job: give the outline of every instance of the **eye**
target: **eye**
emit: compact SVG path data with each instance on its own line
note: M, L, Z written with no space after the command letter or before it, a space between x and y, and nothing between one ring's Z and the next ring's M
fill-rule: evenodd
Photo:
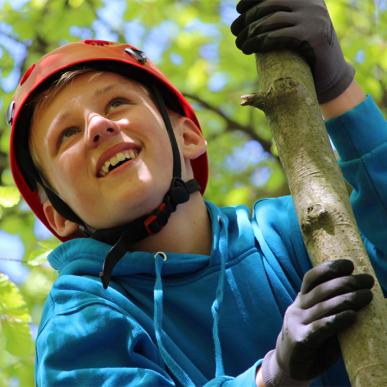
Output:
M124 104L125 104L129 103L123 98L113 98L108 104L108 109L114 109L119 107Z
M69 138L80 132L80 131L78 128L74 127L71 127L64 129L61 133L58 140L59 145Z

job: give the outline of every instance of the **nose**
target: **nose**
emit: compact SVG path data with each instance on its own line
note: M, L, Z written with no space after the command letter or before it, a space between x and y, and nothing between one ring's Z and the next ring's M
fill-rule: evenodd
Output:
M110 137L118 134L119 130L116 123L96 113L94 113L89 115L88 119L87 128L87 141L89 145L93 147L98 145L102 142L106 140Z

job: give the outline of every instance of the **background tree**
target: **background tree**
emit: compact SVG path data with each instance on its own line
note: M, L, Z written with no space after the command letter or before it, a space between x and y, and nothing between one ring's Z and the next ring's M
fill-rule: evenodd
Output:
M48 237L19 196L13 184L8 164L9 132L4 116L18 79L28 67L47 51L65 42L89 38L128 41L143 49L187 96L195 107L209 143L210 167L210 181L205 196L220 205L245 203L250 206L257 197L276 196L288 193L287 185L263 114L252 109L244 109L239 106L240 95L256 90L256 74L254 57L245 57L235 47L229 26L235 15L235 0L198 1L144 0L140 1L108 0L0 0L0 271L8 274L0 274L0 386L18 385L33 386L33 343L44 300L56 275L46 262L47 254L58 242ZM367 92L371 93L381 108L387 111L387 0L326 0L345 54L357 69L357 79Z

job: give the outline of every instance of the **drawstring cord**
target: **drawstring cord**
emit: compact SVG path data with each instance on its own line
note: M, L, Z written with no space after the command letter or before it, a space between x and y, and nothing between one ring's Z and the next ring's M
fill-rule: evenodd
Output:
M154 255L155 260L156 278L154 289L154 324L156 340L162 359L171 372L182 386L194 386L194 385L189 377L170 355L166 349L163 342L162 337L164 333L162 328L163 308L163 287L161 274L163 263L167 261L167 255L163 252L156 252Z
M156 341L162 358L165 364L179 383L184 386L194 386L192 380L176 362L168 352L164 344L163 339L165 334L162 327L163 313L163 286L161 273L163 265L168 259L166 253L159 251L154 254L155 262L155 270L156 278L154 288L154 325ZM219 246L218 246L220 266L217 288L216 289L216 296L211 306L211 312L213 320L212 333L215 356L215 377L224 376L224 369L221 344L219 336L219 330L220 310L223 300L226 269L226 263L228 256L228 245L227 221L218 216L218 220L220 228L219 233Z
M213 319L213 326L212 333L214 345L215 355L215 375L216 377L224 375L224 369L222 357L222 353L221 344L219 336L219 314L221 305L223 300L224 290L225 268L227 249L227 226L223 222L223 220L219 215L218 220L220 226L219 239L220 265L220 269L217 287L216 292L216 297L211 307L211 311Z

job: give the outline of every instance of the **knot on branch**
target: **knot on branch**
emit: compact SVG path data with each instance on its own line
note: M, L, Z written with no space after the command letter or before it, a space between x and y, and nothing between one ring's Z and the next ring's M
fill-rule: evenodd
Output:
M284 77L282 78L275 79L273 83L269 86L268 90L241 96L241 105L244 106L250 105L267 112L269 106L277 103L284 98L288 98L297 94L300 90L300 83L290 77Z
M306 209L306 213L303 214L301 221L301 225L302 231L306 234L310 233L314 229L323 227L324 222L328 216L328 212L322 205L318 204L313 204Z
M270 92L281 93L294 93L298 91L299 83L299 82L294 79L290 77L282 77L284 78L279 78L274 80L273 86L270 88Z

